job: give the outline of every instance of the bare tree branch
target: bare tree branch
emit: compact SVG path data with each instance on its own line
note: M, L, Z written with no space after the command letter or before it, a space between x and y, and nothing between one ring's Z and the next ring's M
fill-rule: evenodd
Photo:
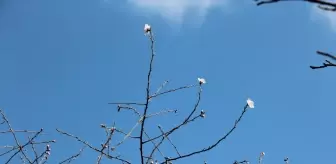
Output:
M323 0L255 0L255 1L257 5L258 6L266 4L268 4L280 2L307 2L319 5L319 8L323 10L330 11L336 11L336 4L335 2L331 2Z
M180 157L181 155L178 150L177 148L169 138L169 137L165 135L164 131L161 126L158 126L158 128L159 128L161 132L164 136L170 143L174 148L176 152Z
M202 97L202 86L206 83L204 78L198 78L199 83L166 90L167 91L162 91L164 87L168 84L168 81L164 81L160 87L153 93L151 93L151 78L153 71L153 66L155 54L154 49L154 38L151 29L145 30L150 42L150 56L149 67L147 75L146 94L146 98L145 103L133 102L108 103L118 105L117 108L118 113L122 110L130 110L138 116L138 120L130 130L125 132L120 129L116 128L114 123L111 127L106 126L106 124L101 124L100 127L104 129L106 134L106 140L101 145L101 147L95 147L79 137L56 128L56 131L61 134L74 139L85 146L77 153L60 162L59 164L69 163L78 158L83 152L84 148L88 148L98 153L98 157L95 163L100 164L104 156L105 157L111 160L116 160L124 164L129 164L132 163L120 157L120 155L115 155L117 147L124 143L128 139L130 138L139 140L139 148L141 164L154 164L158 164L158 161L164 161L160 164L170 164L174 161L209 151L216 147L230 135L234 131L246 112L248 107L251 107L250 102L245 106L241 114L235 122L231 129L212 144L198 150L194 150L189 153L181 153L172 141L172 137L170 135L190 123L195 121L199 118L205 118L205 110L199 110L199 105ZM154 137L150 137L148 133L149 125L146 126L146 120L151 117L158 116L169 113L177 113L177 110L163 110L151 113L149 108L151 101L155 100L154 98L193 87L197 87L198 90L197 95L196 102L181 122L166 131L159 125L159 134L155 134ZM38 135L42 134L43 128L39 131L19 130L14 130L2 111L0 109L3 121L0 123L8 125L9 130L0 131L0 134L9 134L13 136L16 145L9 145L1 147L5 150L0 156L6 155L10 156L6 164L10 162L15 156L20 158L23 163L38 164L46 163L51 151L50 145L47 143L53 143L57 140L43 141L35 141ZM164 155L162 145L166 139L173 148L177 155L176 157L168 157ZM21 145L15 133L21 134L22 133L35 134L34 136L28 139L29 141L23 145ZM29 156L24 153L24 149L27 145L31 145L34 157L31 161ZM123 138L116 144L111 147L112 143L112 139L116 135L121 135ZM36 147L41 144L47 144L45 150L40 154L36 151ZM137 127L140 127L140 131L139 135L131 136ZM153 159L157 152L159 152L163 159ZM146 144L150 142L154 147L151 149L145 149ZM245 160L239 162L237 161L233 164L246 164L249 162ZM332 55L324 53L318 53L321 55L332 58ZM136 109L140 106L144 106L143 111L140 112ZM271 3L275 2L274 0L270 0L263 3ZM249 99L253 104L254 107L254 102ZM257 4L261 5L262 3Z
M140 103L126 102L114 102L110 103L107 104L116 104L121 105L119 104L124 105L136 105L143 106L146 104Z
M53 140L49 141L36 142L34 141L38 136L42 134L43 129L41 127L40 131L20 130L14 130L11 125L9 121L5 115L2 109L0 109L0 113L5 124L7 124L7 125L9 129L8 131L2 131L3 133L1 134L9 133L13 136L16 146L4 146L11 149L5 152L0 154L0 156L3 156L12 152L16 150L16 152L10 156L8 160L7 159L6 164L10 162L14 157L20 153L21 153L20 158L23 157L24 160L21 161L25 162L27 161L31 164L33 164L38 158L33 159L35 160L31 160L27 154L25 152L25 148L29 145L31 145L36 158L37 154L36 151L34 147L34 143L35 144L53 143L57 141ZM24 133L35 133L35 134L32 138L28 138L28 140L25 144L21 145L15 133L17 132Z
M75 139L79 142L80 142L88 147L93 150L99 153L100 153L110 159L115 159L128 164L132 164L126 160L123 159L118 157L119 156L112 156L102 151L104 150L99 150L99 149L94 147L88 143L88 142L81 139L77 136L70 134L59 129L56 129L57 133L58 131L59 133Z
M101 145L103 146L102 147L100 151L101 153L98 158L97 163L98 164L100 164L103 154L104 150L109 147L110 143L110 142L115 131L115 130L113 127L110 131L109 135L105 143Z
M245 160L241 161L236 161L232 164L249 164L249 161Z
M184 86L177 88L168 90L160 93L156 93L148 98L151 98L149 99L156 97L169 93L174 92L176 91L185 89L194 87L197 85L186 85L188 86Z
M78 158L81 154L85 148L87 146L83 146L85 147L81 148L77 154L73 155L70 157L64 160L59 163L60 164L68 163L68 164L72 161Z
M202 150L194 151L194 152L183 155L166 160L160 164L165 164L166 162L171 161L177 160L191 156L197 154L205 152L210 150L214 148L215 147L229 136L236 128L238 124L239 123L246 112L248 107L248 105L245 105L245 106L241 114L237 120L235 122L233 126L229 132L227 133L217 141L213 144L210 146L206 148L200 149Z
M188 123L193 121L200 117L201 116L197 116L191 119L190 119L197 109L201 99L201 95L202 89L200 85L199 88L199 89L197 101L193 109L189 115L188 115L184 121L177 126L173 128L164 134L162 134L158 136L152 138L152 139L144 141L143 143L146 143L152 140L158 139L159 138L163 136L164 135L168 136L176 130L185 125L188 124Z
M149 69L147 77L146 97L146 101L144 110L143 115L143 119L141 122L140 139L139 143L140 149L141 164L144 164L144 160L143 155L144 157L143 146L143 138L145 123L146 119L146 115L148 111L150 96L150 79L152 72L153 62L155 54L154 51L154 40L153 35L151 31L149 31L149 37L151 44L151 55L150 60Z
M329 67L335 67L336 65L336 64L331 62L332 61L326 60L325 61L323 64L324 65L318 66L310 66L311 69L319 69ZM336 56L330 54L325 52L319 51L315 52L319 55L329 58L335 61L336 61Z

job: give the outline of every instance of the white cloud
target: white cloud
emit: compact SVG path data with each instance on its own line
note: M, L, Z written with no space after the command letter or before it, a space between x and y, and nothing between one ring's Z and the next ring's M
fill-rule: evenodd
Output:
M312 16L313 20L318 21L324 21L330 25L331 29L335 31L336 33L336 12L322 10L316 6L314 5L312 9L313 16L312 14ZM329 0L332 2L336 2L336 0Z
M144 11L150 13L159 14L165 18L175 22L180 23L186 18L186 14L190 14L194 17L199 17L199 20L203 20L203 19L206 15L210 9L217 7L222 7L226 5L227 5L229 0L129 0L127 1L135 5L139 9L143 12Z

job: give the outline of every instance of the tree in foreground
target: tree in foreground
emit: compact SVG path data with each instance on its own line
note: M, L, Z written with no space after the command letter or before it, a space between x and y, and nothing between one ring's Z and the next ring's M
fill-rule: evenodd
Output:
M158 89L154 89L151 85L151 76L153 72L153 65L156 55L154 51L154 37L151 26L146 24L144 28L145 36L149 38L150 44L150 58L149 67L147 75L146 96L143 102L123 102L109 103L116 105L118 112L123 112L130 111L135 114L138 118L131 130L125 132L118 128L115 124L111 125L101 124L100 126L106 133L106 140L97 147L92 145L80 137L60 129L55 129L58 133L71 138L83 144L83 148L77 153L64 160L60 161L60 164L65 163L69 163L80 156L85 148L97 153L97 164L101 163L103 158L111 159L111 161L130 164L132 163L151 164L167 164L185 158L191 157L211 150L217 146L234 132L244 115L250 108L254 108L254 102L249 98L244 102L242 100L242 111L236 120L234 120L231 129L223 135L218 137L212 144L204 146L204 148L196 150L191 150L187 153L178 151L178 147L170 138L172 134L178 131L182 131L184 127L194 122L206 118L206 112L198 108L202 97L203 86L207 84L205 78L197 78L195 84L187 85L171 89L165 89L168 81L164 81ZM51 154L51 143L56 143L56 140L44 141L38 141L37 137L43 133L43 128L38 131L18 130L14 130L8 119L1 109L2 121L1 125L7 126L7 130L0 132L4 134L11 134L16 144L3 147L6 151L0 154L0 157L8 157L6 163L11 163L15 159L20 159L23 163L38 164L47 162L48 158ZM153 128L152 124L146 124L147 120L153 117L160 117L161 115L178 112L178 110L163 110L159 112L152 112L151 108L151 103L158 97L168 94L172 94L178 91L193 88L198 89L196 101L189 113L180 123L166 131L158 122ZM118 151L118 147L128 140L137 140L139 148L139 161L130 161L121 155L116 155ZM170 143L172 149L168 151L176 151L176 156L171 157L165 156L161 147L164 142ZM28 133L32 136L23 145L19 140L18 133ZM116 144L112 144L113 138L117 135L121 135L123 139ZM157 134L151 137L146 131L157 128ZM37 145L46 147L43 152L38 153L35 148ZM235 164L241 163L242 164L248 163L247 159L240 161L234 161ZM261 152L259 162L261 162L262 158L265 154ZM137 127L139 130L139 134L134 134ZM143 110L138 110L140 108Z

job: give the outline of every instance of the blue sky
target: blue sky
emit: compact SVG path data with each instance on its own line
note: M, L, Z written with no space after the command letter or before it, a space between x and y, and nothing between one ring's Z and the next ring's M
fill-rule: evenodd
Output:
M333 68L317 70L311 70L308 66L321 64L324 58L315 54L316 49L335 53L335 31L329 18L336 18L317 13L311 4L299 3L282 3L257 7L249 0L241 2L225 1L199 1L201 5L193 4L186 0L182 5L177 2L159 4L146 0L141 1L67 0L33 1L3 0L0 4L0 106L4 111L15 129L38 129L43 127L46 133L41 139L56 139L58 144L53 144L49 163L56 163L76 153L82 146L70 138L57 134L56 127L81 137L97 147L103 142L105 133L98 126L102 123L111 124L115 121L117 127L128 131L138 119L129 112L117 113L116 107L107 103L122 101L140 101L144 100L149 57L149 42L143 33L143 27L146 22L152 26L156 41L156 55L152 80L153 89L157 89L164 80L171 80L166 89L197 83L197 77L204 77L208 83L204 85L200 109L206 110L207 118L194 123L172 135L171 138L181 152L185 153L207 146L229 130L245 105L247 97L251 97L255 102L256 108L249 111L233 134L212 151L177 163L202 163L205 159L209 163L231 163L235 160L248 160L255 164L260 151L266 152L264 163L281 164L285 156L289 157L292 163L304 163L308 164L333 162L336 133L331 129L336 122L333 117L336 113L334 109L333 86L336 79ZM178 109L179 113L155 118L147 122L149 134L158 134L157 124L166 129L178 123L192 108L198 96L195 88L160 97L154 100L150 109L151 113L166 109ZM138 142L128 141L116 151L134 163L139 163ZM87 149L75 163L93 163L99 154ZM9 145L14 143L10 135L1 135L0 145ZM169 156L177 156L169 144L164 144L163 151ZM122 138L116 136L114 144ZM6 130L6 126L0 126L1 130Z

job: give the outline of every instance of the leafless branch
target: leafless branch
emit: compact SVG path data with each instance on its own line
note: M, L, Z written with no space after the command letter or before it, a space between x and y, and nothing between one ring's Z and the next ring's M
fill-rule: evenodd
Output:
M210 150L214 148L215 147L229 136L236 128L238 124L239 123L246 112L248 108L248 104L247 106L246 104L241 114L237 120L235 122L233 126L229 132L227 133L217 141L213 144L212 145L207 147L208 148L204 148L200 150L194 151L194 152L179 156L178 157L170 158L161 163L162 164L164 164L169 161L179 160L180 159L192 156L196 154L202 153Z
M35 159L38 159L38 155L36 150L35 147L34 143L31 143L31 146L35 156ZM32 138L28 137L29 140L32 140L30 139Z
M110 104L125 105L136 105L142 106L146 105L142 103L138 103L126 102L111 102L113 103L107 103Z
M168 113L177 113L177 110L163 110L152 114L150 114L147 116L145 117L150 118L151 117L160 115Z
M146 96L146 101L142 119L141 122L140 137L139 144L140 148L140 152L141 164L144 164L144 158L143 142L144 126L145 128L146 115L148 111L150 96L150 80L152 72L153 62L155 54L154 51L154 41L153 34L150 30L148 35L151 43L151 47L150 45L151 51L149 69L147 76Z
M186 85L188 86L184 86L177 88L168 90L160 93L156 93L148 98L151 98L149 99L156 97L169 93L174 92L176 91L185 89L194 87L197 85Z
M202 116L198 115L198 116L191 118L197 109L199 105L201 99L201 95L202 91L201 85L200 83L199 88L198 97L194 107L190 114L188 115L182 123L176 126L167 132L160 135L144 142L145 143L149 141L155 140L156 139L162 137L158 144L153 148L150 154L149 158L153 158L151 157L155 154L154 153L159 147L163 142L165 138L166 138L176 130L183 126L188 124L188 123L193 121ZM147 162L148 164L148 161Z
M199 89L197 101L193 109L189 115L188 115L184 121L177 126L173 128L164 134L167 136L168 136L174 132L176 130L190 122L194 121L195 120L201 116L197 116L191 119L190 119L197 109L201 99L201 95L202 89L200 85L199 88ZM152 140L159 139L157 138L163 137L163 134L160 135L155 137L154 137L151 139L145 141L142 143L146 143Z
M35 158L36 159L31 160L27 154L25 152L25 148L29 145L31 145L34 152L36 158L36 152L36 151L34 147L34 144L46 143L51 142L55 142L55 140L50 141L36 142L34 141L38 136L42 134L43 129L40 129L40 131L20 130L14 130L11 125L9 121L2 110L0 108L0 113L5 124L7 124L7 125L9 129L8 131L1 131L3 132L2 134L6 133L10 133L13 136L16 146L4 146L12 149L0 154L0 156L3 156L12 152L15 151L9 158L6 162L6 164L10 162L14 157L20 153L20 159L21 157L25 160L22 161L26 162L26 161L32 164L39 159ZM36 134L32 137L27 139L29 140L24 144L23 145L21 144L20 143L17 136L16 137L16 132L25 133L34 133Z
M154 141L151 141L154 147L156 147L159 152L163 158L164 157L165 157L161 150L159 149L157 143L156 145ZM145 131L145 135L149 138L147 139L150 139L150 137ZM150 157L147 158L151 159L151 155ZM147 161L147 163L148 163L148 162Z
M257 5L258 6L266 4L276 3L279 2L307 2L319 5L318 7L323 10L330 11L334 11L332 12L336 11L336 3L334 2L332 2L324 0L255 0L255 1Z
M169 132L165 132L165 135L168 136L174 132L174 131L187 124L194 121L202 116L199 115L194 117L193 118L186 122L184 122L180 124L177 126L176 126L168 131ZM148 140L144 141L144 144L148 142L152 141L164 136L164 134L160 134L162 135L159 135Z
M136 123L130 131L124 136L123 140L119 142L119 143L114 146L115 148L119 146L127 140L125 139L128 139L139 124L143 119L143 117L141 117L137 123L136 121Z
M236 161L232 164L249 164L249 161L245 160L241 161Z
M141 115L137 110L136 108L129 106L124 106L118 105L117 108L118 108L118 112L120 112L121 109L130 110L131 110L139 116L141 116Z
M169 138L169 137L165 135L164 131L161 126L158 126L158 128L159 128L161 132L164 136L170 143L174 148L176 152L180 157L181 155L178 150L177 148Z
M116 160L122 163L130 164L131 162L128 161L115 154L114 150L128 139L131 138L139 140L139 148L141 164L153 164L154 161L157 162L161 160L152 158L157 151L162 155L162 164L170 164L174 161L209 151L217 146L229 136L234 131L248 109L249 105L245 105L241 114L235 122L232 128L228 132L221 136L210 145L195 151L194 150L189 153L181 153L173 142L171 134L200 118L205 118L205 114L204 110L199 110L199 106L202 96L202 88L205 81L199 80L199 84L188 85L164 91L161 90L168 84L168 81L164 81L162 85L155 92L151 92L151 78L153 71L153 66L155 54L154 49L154 39L152 31L150 29L147 34L150 42L150 55L149 68L147 74L145 103L131 102L108 103L117 105L118 113L122 110L129 110L133 112L138 116L138 120L130 130L125 132L115 127L114 123L112 127L107 127L104 123L99 126L104 129L106 133L106 140L99 147L95 147L79 137L70 133L57 129L55 130L60 134L74 139L85 146L77 153L60 162L59 164L68 163L78 158L86 147L98 153L97 164L101 163L103 156L111 160ZM168 113L176 113L178 110L163 110L155 113L151 113L149 107L154 98L170 93L171 93L194 87L198 88L196 102L181 122L166 131L159 125L159 134L155 134L153 138L147 133L149 128L145 123L148 118ZM41 154L37 153L35 146L55 142L55 140L45 141L35 141L36 137L42 133L43 129L39 131L18 130L14 130L2 111L0 110L3 120L2 124L8 125L9 130L0 131L0 134L11 134L15 140L15 144L2 147L6 150L1 156L7 154L11 156L6 164L10 162L16 155L21 158L22 162L28 162L31 164L35 164L46 163L50 153L50 145L47 145L45 150ZM168 157L164 155L163 148L161 147L166 139L174 149L177 155L176 157ZM31 133L36 134L32 137L28 138L28 142L22 145L19 141L15 133ZM24 152L24 148L30 144L34 154L34 159L30 160L28 156ZM113 136L118 134L124 136L118 143L111 147ZM280 0L268 0L256 4L260 5L266 3L272 3ZM139 135L133 136L133 133L137 127L140 127L140 131ZM153 149L144 149L145 145L150 142L153 146ZM233 164L246 164L249 162L245 160L239 162L237 161ZM139 106L144 106L143 111L139 112ZM332 58L330 55L320 53L318 54ZM305 0L310 2L311 0Z
M128 134L119 129L114 129L117 130L115 131L124 135L128 135ZM139 137L137 137L129 135L128 138L139 139Z
M162 83L162 84L153 95L157 95L168 83L170 81L167 80Z
M77 154L73 155L70 157L64 160L59 163L60 164L68 163L68 164L72 161L78 158L81 154L85 148L87 146L83 146L85 147L81 148Z
M310 66L311 69L319 69L329 67L335 67L336 65L336 64L331 62L332 61L326 60L325 61L323 64L324 65L318 66ZM325 52L319 51L317 51L317 54L331 59L335 61L336 61L336 57L335 56Z
M23 130L11 130L13 131L8 130L6 131L0 131L0 133L4 133L2 134L7 133L13 133L11 132L18 133L36 133L39 131L35 131Z
M103 154L102 154L106 148L108 148L110 144L110 142L115 131L115 130L113 127L110 131L109 135L105 143L101 145L103 146L102 147L100 151L101 153L98 158L97 163L98 164L100 164Z
M86 141L83 140L77 136L71 134L63 131L59 129L56 129L59 133L75 139L79 142L80 142L88 147L93 150L99 153L100 153L110 159L115 159L128 164L132 164L126 160L123 159L118 157L119 156L114 156L107 154L106 153L102 151L97 148L96 148L91 145Z

